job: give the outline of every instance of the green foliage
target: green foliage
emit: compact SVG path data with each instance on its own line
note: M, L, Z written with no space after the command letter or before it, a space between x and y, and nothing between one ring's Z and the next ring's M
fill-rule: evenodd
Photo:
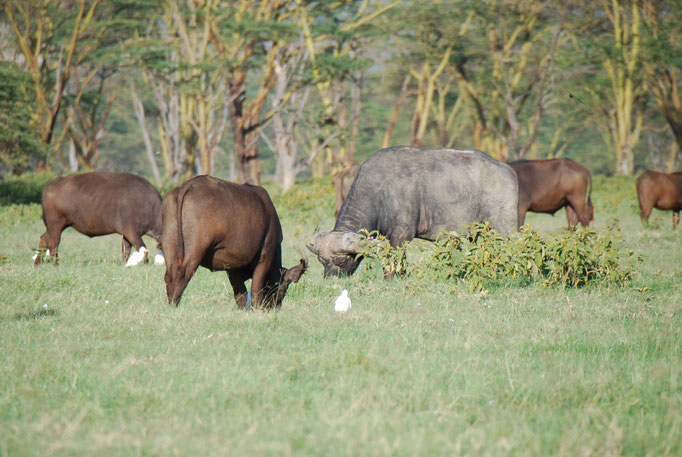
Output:
M395 276L405 276L407 269L407 262L406 251L407 243L397 247L392 247L388 239L377 231L368 232L367 230L362 230L360 234L361 240L360 239L361 252L356 256L366 258L370 267L376 262L380 265L386 278L391 278Z
M544 234L525 226L509 237L503 237L486 222L464 227L462 233L445 233L426 249L426 260L413 264L418 277L432 277L438 280L462 280L472 291L498 284L513 282L523 284L540 283L544 286L579 287L594 282L621 285L632 279L637 272L637 264L642 261L642 256L624 248L621 234L614 225L600 232L582 228L558 234ZM407 270L406 245L394 249L384 237L375 232L362 234L362 251L359 255L380 264L386 276L405 275Z
M35 203L40 203L42 198L42 191L46 184L56 177L50 173L26 173L20 176L6 176L0 183L0 206L12 203L18 204Z
M30 77L13 62L7 61L0 61L0 167L6 167L11 171L22 171L28 167L32 159L45 156L45 148L39 138L39 126L35 109L35 98L31 92Z
M486 223L465 227L463 233L445 233L434 243L435 247L426 265L437 275L450 279L458 278L464 280L471 290L480 290L489 284L503 282L510 279L530 283L542 281L543 286L559 284L563 287L580 287L592 282L622 285L634 277L637 271L637 263L642 261L642 257L623 247L622 236L614 225L598 232L585 227L558 234L544 234L525 226L509 237L504 238Z

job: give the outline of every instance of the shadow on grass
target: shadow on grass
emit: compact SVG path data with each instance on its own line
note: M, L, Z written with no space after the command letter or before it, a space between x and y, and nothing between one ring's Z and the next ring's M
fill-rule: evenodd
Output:
M53 309L49 309L40 308L42 309L32 311L15 313L14 320L18 321L23 320L37 319L45 317L53 317L58 315L57 311Z

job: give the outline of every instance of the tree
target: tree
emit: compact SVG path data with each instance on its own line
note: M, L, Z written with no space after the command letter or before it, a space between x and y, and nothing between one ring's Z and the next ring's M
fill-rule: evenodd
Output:
M401 2L392 2L385 5L376 5L375 9L368 9L370 2L353 0L328 4L296 0L299 26L302 31L305 42L313 85L317 91L321 105L321 111L318 116L318 128L320 132L317 142L311 143L310 149L315 152L321 143L325 143L324 154L313 169L313 177L321 177L325 160L333 175L352 165L362 98L361 93L365 69L369 63L361 58L364 50L377 37L377 31L370 25L376 18L398 5ZM344 102L344 96L347 89L346 83L350 83L351 105L349 110ZM334 145L331 141L331 136L336 136ZM350 119L346 114L351 111ZM312 8L308 8L308 3L312 4Z
M91 81L90 90L83 91L80 102L76 104L69 104L67 99L67 109L62 111L66 128L65 130L69 138L69 163L72 171L76 171L80 168L91 169L96 169L100 155L99 143L106 132L105 125L119 91L113 89L107 90L107 81L115 75L116 71L96 64L99 68L97 72ZM81 92L78 78L74 77L76 93ZM64 161L60 150L58 150L60 157Z
M110 65L107 70L103 70L103 63L107 58L107 53L113 49L125 33L127 22L138 14L147 3L143 0L112 0L105 2L98 0L69 0L65 1L45 0L6 0L2 5L1 11L11 30L16 44L16 50L3 58L13 60L21 65L30 75L33 94L36 101L40 140L48 146L47 164L41 161L39 168L46 166L58 156L66 164L61 148L64 139L68 136L76 150L80 150L79 159L85 166L95 166L98 155L97 144L104 132L101 120L106 118L111 103L101 103L105 86L103 82L118 66ZM79 125L73 125L76 119Z
M658 2L650 0L645 0L642 5L643 9L644 36L643 49L643 61L647 82L658 108L665 119L678 146L678 153L682 153L682 98L680 94L682 90L682 32L679 25L682 20L682 2ZM667 160L671 169L674 155Z
M574 11L592 26L588 33L575 37L574 41L579 47L582 65L588 64L588 71L582 76L581 85L588 97L579 96L578 100L585 98L586 112L600 130L605 143L611 147L614 153L614 170L617 174L628 175L632 174L634 167L633 149L638 141L643 125L647 94L642 65L641 52L641 41L642 25L640 17L640 6L638 0L625 0L624 5L618 0L602 0L598 4L588 3L584 5L582 11Z
M0 162L1 166L16 174L20 174L38 160L44 158L45 151L38 134L36 112L36 108L32 94L30 76L13 62L0 61L0 113Z
M546 97L546 84L554 54L568 38L562 36L564 11L556 11L552 2L534 0L529 2L495 1L474 5L476 23L468 35L469 45L456 55L457 63L452 69L456 74L473 127L474 145L501 160L523 158L536 139L541 116L548 101ZM487 52L471 53L469 49L481 49L482 46Z
M464 124L454 125L462 109L464 99L457 94L456 74L447 71L448 67L457 65L453 53L463 52L461 41L472 22L474 11L467 1L451 1L446 4L417 2L404 6L399 14L394 14L391 19L397 31L396 36L400 38L400 65L407 68L396 104L384 140L384 147L388 147L398 115L398 111L408 96L415 96L414 106L410 129L410 145L422 146L428 130L435 120L436 134L435 141L443 147L451 147L461 132Z
M543 112L551 102L549 84L554 53L569 39L563 32L563 8L557 10L553 2L536 0L528 2L500 1L478 2L467 0L450 0L434 3L415 2L405 8L404 16L398 26L402 49L406 49L400 64L408 67L410 83L407 75L383 144L388 145L400 103L405 95L415 96L415 102L411 125L411 144L422 145L429 129L433 129L432 142L444 147L452 147L468 126L474 146L501 160L523 158L536 140ZM468 116L468 124L461 118L465 112Z
M230 121L240 182L260 184L261 165L258 150L258 132L262 125L271 115L262 117L267 95L276 83L274 63L289 34L294 31L284 23L293 13L288 1L241 0L221 4L220 13L210 18L204 17L210 32L210 39L222 59L222 65L226 75L229 100Z
M212 43L210 24L218 16L219 5L218 1L186 0L164 0L154 15L155 20L140 37L128 41L127 51L135 60L141 70L141 80L150 90L155 105L159 140L167 180L175 182L198 173L210 174L214 172L216 156L221 150L220 145L227 128L230 99L226 73L218 53ZM145 139L147 155L153 170L155 165L153 148L143 103L137 95L137 88L132 84L131 92L134 109Z

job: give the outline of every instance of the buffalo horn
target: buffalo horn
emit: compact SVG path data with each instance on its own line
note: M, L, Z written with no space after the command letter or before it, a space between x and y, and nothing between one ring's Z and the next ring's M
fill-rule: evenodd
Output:
M307 256L303 250L297 247L294 248L300 253L301 257L301 262L303 265L304 269L307 269L308 265L308 260ZM308 248L310 249L309 245Z
M332 232L333 236L333 240L330 240L332 245L332 250L338 252L346 254L358 254L361 250L359 243L358 235L353 232Z

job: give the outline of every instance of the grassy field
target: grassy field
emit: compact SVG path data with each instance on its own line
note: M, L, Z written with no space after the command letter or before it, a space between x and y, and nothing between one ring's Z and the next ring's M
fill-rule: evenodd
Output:
M178 309L167 306L162 266L123 267L120 260L120 237L87 238L69 229L60 244L61 267L31 267L31 255L44 229L38 204L0 206L0 456L72 455L91 456L196 456L229 455L390 456L438 455L511 456L682 456L682 230L671 231L671 213L655 212L651 227L641 228L632 179L595 178L596 229L616 217L629 247L646 255L637 278L623 288L595 284L579 289L499 286L477 294L456 283L426 281L411 277L387 282L362 266L352 278L325 280L315 257L300 283L291 286L280 312L238 312L225 274L200 269L191 282ZM315 231L332 229L334 212L332 186L306 184L284 197L273 195L285 231L284 254L286 267L298 262L295 248L311 240ZM554 216L530 214L529 222L540 231L565 231L564 210ZM351 311L340 316L333 311L333 299L346 287L354 303Z

